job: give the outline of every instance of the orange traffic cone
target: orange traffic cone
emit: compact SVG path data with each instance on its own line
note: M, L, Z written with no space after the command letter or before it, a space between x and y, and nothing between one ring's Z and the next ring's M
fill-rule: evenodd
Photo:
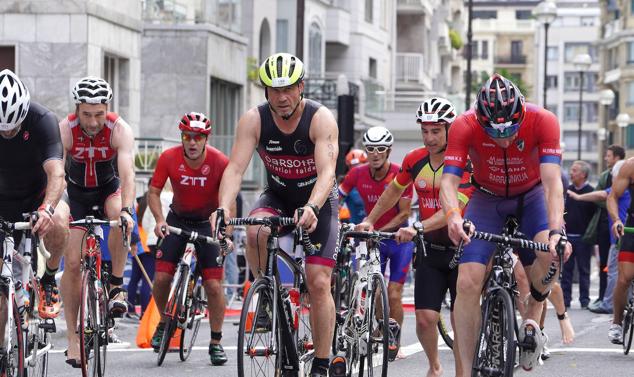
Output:
M155 330L160 320L160 315L153 297L152 297L141 319L137 333L136 343L139 348L151 348L151 340ZM170 342L170 350L178 350L180 346L181 329L177 328Z

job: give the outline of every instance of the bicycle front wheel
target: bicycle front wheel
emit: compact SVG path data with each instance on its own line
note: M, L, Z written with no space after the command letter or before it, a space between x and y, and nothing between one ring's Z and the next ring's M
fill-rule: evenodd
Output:
M205 316L205 310L207 303L205 291L203 286L199 280L195 277L190 277L190 284L194 285L192 292L188 292L186 300L186 308L183 310L187 315L186 321L181 328L181 332L179 354L181 361L186 361L190 354L194 346L201 322L201 321ZM191 279L196 279L192 283Z
M359 377L366 375L369 377L375 376L375 368L379 368L381 377L387 377L388 363L389 327L389 308L387 290L383 276L376 274L371 274L368 290L373 294L367 296L368 303L365 315L365 326L368 331L367 335L363 333L362 337L368 340L364 359L363 350L360 351L361 355L359 366Z
M93 280L90 272L85 272L82 279L79 320L80 354L82 374L83 377L101 377L100 360L101 355L100 350L100 343L104 342L100 340L102 329L102 322L100 317L101 311L99 307L98 297L99 293L95 290L95 281Z
M272 323L274 289L269 281L261 278L256 280L251 286L243 304L238 334L237 357L238 377L276 377L281 367L281 347L278 334L279 322L275 324Z
M474 356L472 375L474 377L512 376L515 360L516 343L514 337L514 328L515 314L509 293L502 289L498 289L487 294L483 303L483 312L481 330L478 338L476 352Z
M29 291L29 304L25 313L28 319L28 329L24 340L26 345L25 360L27 376L32 377L46 377L48 369L48 353L51 347L49 332L42 326L40 326L41 320L38 314L37 309L39 305L39 296L35 290L39 283L36 279L32 279Z
M182 307L183 298L186 293L188 277L189 272L181 270L172 295L168 299L164 312L166 320L164 326L164 331L157 357L157 365L161 366L170 347L170 343L178 326L178 322L182 315L183 308Z
M451 313L450 308L443 303L439 315L439 319L437 325L438 331L441 337L447 346L451 349L453 349L453 344L451 318Z
M626 309L622 324L623 338L623 350L625 355L628 355L631 347L634 333L634 307L631 302L627 305Z

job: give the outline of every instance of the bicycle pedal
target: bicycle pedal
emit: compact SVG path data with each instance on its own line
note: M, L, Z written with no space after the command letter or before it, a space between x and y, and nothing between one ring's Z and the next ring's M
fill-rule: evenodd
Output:
M49 319L45 319L40 321L39 326L39 328L43 329L45 332L50 333L56 333L56 325L54 319L50 318Z

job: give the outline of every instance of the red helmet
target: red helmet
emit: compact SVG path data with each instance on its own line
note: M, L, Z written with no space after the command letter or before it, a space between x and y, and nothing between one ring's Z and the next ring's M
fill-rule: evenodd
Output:
M350 167L363 163L367 162L367 156L365 152L359 149L352 149L346 156L346 164L349 168Z
M518 131L524 117L525 111L525 100L519 89L513 82L496 73L484 84L477 96L475 107L475 113L480 125L484 128L488 135L494 138L504 138L512 136Z
M211 134L211 122L204 114L196 112L191 112L183 116L179 124L179 129L182 131L186 131L200 133L207 135Z

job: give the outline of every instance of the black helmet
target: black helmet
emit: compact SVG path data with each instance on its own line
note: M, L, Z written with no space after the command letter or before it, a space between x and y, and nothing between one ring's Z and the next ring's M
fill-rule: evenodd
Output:
M512 136L518 131L525 114L525 101L524 97L514 83L502 76L496 73L484 84L477 96L475 107L475 114L480 124L491 137L496 138L503 138Z

